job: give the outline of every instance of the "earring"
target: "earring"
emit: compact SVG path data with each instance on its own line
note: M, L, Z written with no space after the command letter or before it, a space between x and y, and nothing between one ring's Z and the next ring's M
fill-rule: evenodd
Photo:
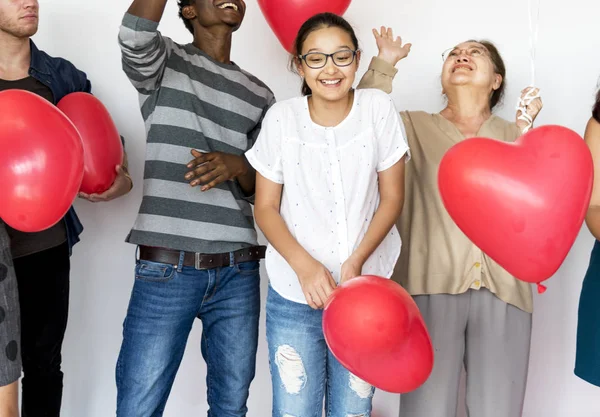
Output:
M192 11L190 7L186 7L183 11L183 16L187 19L192 19L196 17L195 13Z

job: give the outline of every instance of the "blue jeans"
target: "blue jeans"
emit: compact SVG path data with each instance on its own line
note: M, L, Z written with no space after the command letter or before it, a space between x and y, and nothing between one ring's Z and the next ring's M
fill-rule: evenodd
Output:
M201 319L203 326L201 345L202 354L207 366L207 399L209 407L208 417L245 417L247 412L246 402L248 397L250 383L254 379L260 307L259 261L252 261L226 267L207 270L197 270L191 267L176 266L146 261L138 261L135 270L136 277L123 327L123 340L116 368L117 395L117 417L158 417L162 415L185 349L189 333L196 318Z
M338 362L327 347L322 328L322 310L314 310L310 306L290 301L282 297L269 286L266 311L267 319L267 334L273 391L273 417L322 417L324 396L326 417L369 417L372 409L372 400L375 388L353 375Z

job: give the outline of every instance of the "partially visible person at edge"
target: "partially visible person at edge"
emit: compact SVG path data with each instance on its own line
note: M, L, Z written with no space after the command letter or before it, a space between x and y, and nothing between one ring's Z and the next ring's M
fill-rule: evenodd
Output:
M21 356L18 348L20 344L20 318L18 298L17 281L13 266L10 245L10 240L4 223L0 218L0 417L18 417L18 380L21 375Z
M435 351L435 361L431 376L420 388L401 397L400 417L451 417L456 415L460 375L464 363L467 373L466 402L470 415L490 417L513 417L521 415L524 399L529 357L533 301L530 284L517 280L486 255L466 237L452 220L445 209L437 188L437 173L442 157L449 148L468 137L485 137L514 142L529 124L518 110L516 123L504 120L492 113L504 94L506 73L504 63L497 49L491 42L469 40L451 48L443 54L442 91L448 102L442 112L431 114L421 111L402 111L401 115L407 134L412 160L406 164L406 206L397 223L404 244L393 277L414 297L428 328ZM391 29L382 28L380 33L373 30L380 53L372 61L358 88L378 88L389 93L397 71L394 66L410 52L411 44L404 45L399 37L394 39ZM526 107L526 113L533 121L542 107L541 99L533 98ZM522 98L537 94L537 90L524 89Z
M18 362L20 357L23 365L22 396L22 416L27 417L54 417L60 414L63 384L63 374L61 370L61 350L67 323L69 294L70 256L83 228L72 207L63 219L49 229L36 233L24 233L5 225L10 241L11 256L18 285L18 300L12 280L0 284L12 293L3 294L9 300L8 311L12 315L16 314L20 303L21 334L18 336L18 317L10 317L2 326L11 323L10 338L6 339L10 346L0 346L0 384L9 385L0 389L0 408L16 409L16 384L21 372ZM91 92L91 85L85 74L65 59L52 57L37 48L31 38L38 30L39 5L37 0L0 0L0 91L10 89L20 89L32 92L55 104L68 94L76 92ZM133 184L127 172L127 160L125 155L122 165L116 167L117 175L112 187L101 195L79 195L93 202L106 201L128 194ZM11 259L3 259L0 268L0 274L7 272L11 278ZM2 364L6 360L2 356L5 351L12 361L7 367ZM2 239L3 246L8 245L8 239Z
M203 327L201 349L207 368L208 416L241 417L246 416L249 388L255 374L260 308L259 262L264 256L265 246L259 246L251 207L255 186L255 173L244 156L259 134L263 117L275 100L270 88L231 60L232 35L242 24L246 9L244 1L179 0L179 15L191 34L191 43L179 44L157 31L168 0L134 0L123 18L119 36L124 71L139 94L142 114L147 130L144 193L138 216L126 241L139 247L139 258L135 266L135 281L123 329L123 340L116 368L117 394L117 417L162 416L195 319L201 319Z
M585 221L589 230L596 240L593 247L587 271L583 282L579 304L576 352L575 375L592 384L600 387L600 91L598 91L595 104L585 132L585 141L591 152L594 164L594 177L592 195Z
M324 398L327 417L366 416L371 414L374 387L349 372L334 356L326 344L322 327L323 307L336 286L363 274L370 274L390 278L399 255L401 243L395 224L404 204L404 168L408 150L398 113L390 97L377 90L354 90L353 86L360 59L360 50L354 30L343 18L331 13L317 14L306 21L298 32L292 64L303 78L302 96L275 104L267 114L257 142L246 155L257 172L255 217L269 243L266 265L270 285L266 307L267 333L273 392L272 417L321 416Z

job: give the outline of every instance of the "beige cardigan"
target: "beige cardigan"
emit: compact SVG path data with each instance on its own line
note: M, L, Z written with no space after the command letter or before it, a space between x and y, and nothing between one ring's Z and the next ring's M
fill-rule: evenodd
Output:
M397 223L403 243L400 257L396 266L393 279L401 284L411 295L434 294L460 294L472 289L486 288L503 301L527 312L533 312L531 284L516 279L474 245L454 223L445 209L438 191L437 176L439 164L446 151L464 138L461 132L449 121L439 114L430 114L423 112L401 112L411 153L411 159L406 165L406 187L404 209ZM391 93L392 81L397 71L393 66L377 58L373 58L368 70L357 88L375 88ZM505 141L514 141L521 134L515 123L510 123L496 116L491 116L482 126L477 136L492 138Z

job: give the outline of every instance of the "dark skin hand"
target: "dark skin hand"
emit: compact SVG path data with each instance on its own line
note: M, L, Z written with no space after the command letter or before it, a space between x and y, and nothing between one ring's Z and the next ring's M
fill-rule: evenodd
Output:
M221 152L212 152L206 153L194 150L190 151L194 159L188 163L187 167L191 170L185 174L185 178L193 187L197 186L201 186L201 191L206 191L226 181L237 179L242 189L246 195L251 195L254 193L255 181L255 174L245 157Z

